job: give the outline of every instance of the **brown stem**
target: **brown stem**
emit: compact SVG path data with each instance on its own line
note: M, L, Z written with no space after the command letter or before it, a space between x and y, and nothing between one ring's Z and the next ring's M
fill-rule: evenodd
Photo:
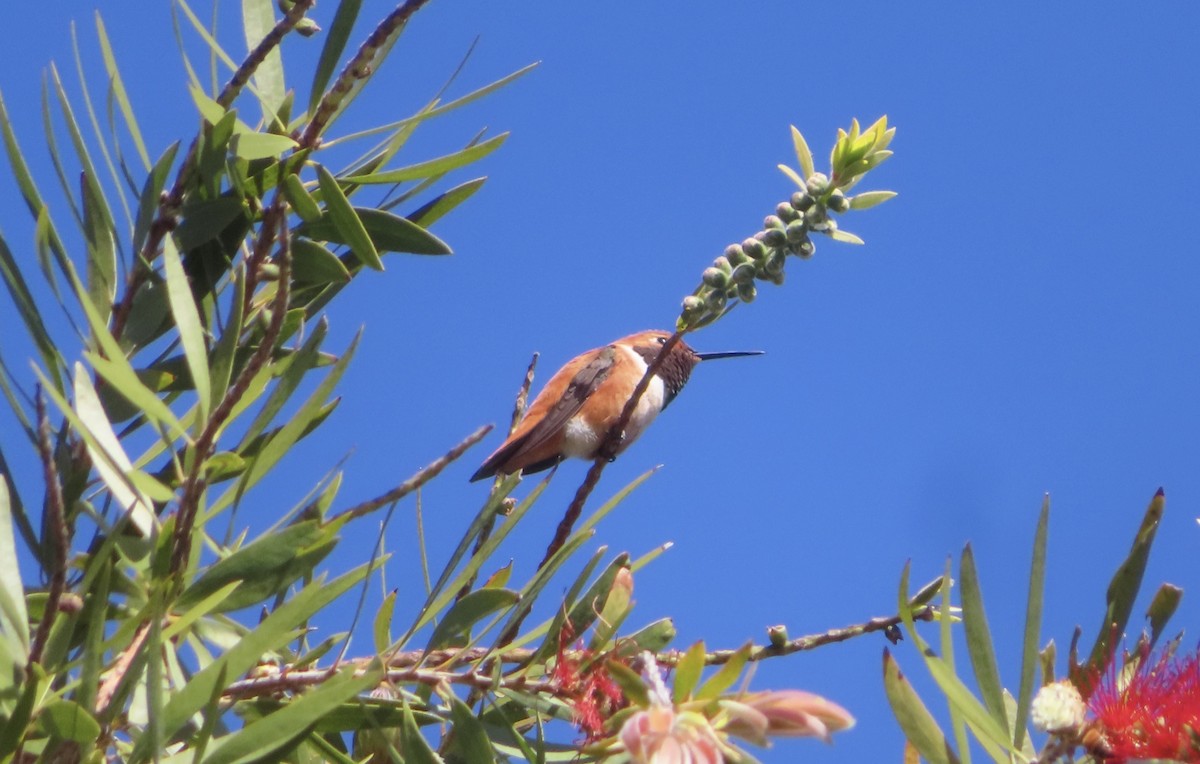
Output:
M606 465L613 460L624 431L638 403L655 375L672 350L682 340L682 333L677 331L668 338L637 384L617 420L609 430L599 447L595 459L562 519L538 569L544 567L558 550L566 543L574 526L582 512L584 505L597 484Z
M401 499L416 490L435 477L447 466L458 458L468 449L477 443L491 431L492 425L485 425L472 433L446 453L391 490L375 498L361 503L339 513L331 518L329 522L337 522L344 519L351 520L366 515Z
M356 81L368 77L372 74L377 54L413 14L426 4L429 0L407 0L398 6L381 21L360 47L355 55L346 65L331 86L327 89L299 140L300 148L316 148L321 135Z
M47 413L43 392L39 387L36 394L36 413L38 421L38 433L37 448L42 463L46 494L45 512L51 543L49 588L42 618L38 626L31 646L29 658L30 663L40 662L65 587L67 562L70 543L70 531L66 523L63 493L54 458L50 424Z
M290 236L281 194L277 192L271 206L264 215L259 241L278 237L277 259L279 270L276 295L272 305L271 321L255 352L230 386L221 401L213 411L193 448L194 458L189 472L185 479L177 512L172 555L172 572L177 572L186 567L190 553L192 528L204 486L202 471L220 430L252 380L269 358L282 329L290 292L291 261ZM227 331L237 331L230 326ZM277 233L270 230L277 226Z

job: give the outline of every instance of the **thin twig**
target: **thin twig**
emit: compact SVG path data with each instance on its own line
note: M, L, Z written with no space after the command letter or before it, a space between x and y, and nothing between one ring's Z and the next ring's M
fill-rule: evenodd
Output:
M172 556L172 571L177 572L186 566L190 552L191 533L204 484L203 469L220 430L249 385L270 356L282 330L290 293L291 255L290 236L281 193L277 192L270 208L265 212L259 239L274 239L271 229L278 226L278 242L277 261L279 273L270 323L257 348L210 416L203 431L195 443L192 467L183 484L183 492L178 506Z
M516 397L507 435L511 436L522 419L527 407L527 402L539 354L535 352L532 357ZM489 538L499 514L493 512L485 521L475 541L472 552L472 557L478 554ZM468 579L456 595L456 601L461 599L471 592L480 571L476 570ZM493 484L493 492L503 481L504 475L496 474Z
M30 663L40 662L54 620L58 612L59 602L65 589L66 571L70 542L70 532L66 522L63 492L54 458L50 424L47 413L44 395L39 385L36 395L36 412L38 423L37 449L42 463L46 494L45 512L51 543L49 588L42 618L38 626L30 651Z
M469 686L475 690L520 689L528 692L554 694L559 689L552 681L529 678L524 674L497 677L487 670L470 668L456 673L452 668L473 666L483 659L497 660L505 664L524 664L536 656L537 649L517 648L494 652L491 648L477 647L465 650L447 649L428 652L416 650L397 653L388 660L388 681L399 684L412 683L435 685L444 682ZM749 661L759 661L791 654L885 630L902 622L900 615L873 618L848 627L829 630L823 633L799 637L779 646L767 644L752 647ZM223 698L235 700L293 691L319 684L332 675L328 668L285 670L276 674L233 682L223 693ZM717 650L705 654L705 665L722 665L738 651L732 650ZM659 664L674 666L682 659L684 652L672 650L655 655ZM935 618L938 608L926 605L914 610L911 617L918 621L929 621ZM585 650L566 650L562 654L566 660L593 660L596 656ZM375 657L354 659L358 672L365 671ZM438 665L439 669L419 668L424 665Z
M606 465L613 460L625 429L639 401L648 388L652 379L673 349L682 340L682 333L677 331L670 336L648 366L616 421L606 434L597 451L597 455L562 519L538 569L544 567L558 550L566 543L575 524L581 515L584 505L597 484Z
M405 0L377 25L323 96L304 131L298 140L301 149L317 147L320 136L357 80L365 79L373 73L376 58L379 52L416 11L426 4L429 0Z
M339 513L330 518L329 522L337 522L346 519L352 520L370 513L399 500L422 486L437 475L448 465L460 457L465 451L485 437L492 429L492 425L485 425L475 431L445 454L424 467L411 477L387 492L373 499L361 503Z

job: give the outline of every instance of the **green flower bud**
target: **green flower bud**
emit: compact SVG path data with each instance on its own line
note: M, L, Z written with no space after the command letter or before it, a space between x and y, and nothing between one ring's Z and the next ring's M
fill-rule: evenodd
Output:
M845 196L841 190L835 189L830 195L827 204L828 208L833 211L839 213L843 213L850 209L850 200Z
M689 295L684 298L682 302L682 309L685 315L694 314L698 313L704 309L704 300L697 296L693 295Z
M789 640L788 630L785 625L770 626L767 631L770 643L773 647L780 648L784 647Z
M755 260L759 259L765 255L765 248L761 241L756 238L748 238L742 244L743 251L751 260Z
M780 251L776 251L771 253L764 261L764 269L767 278L772 278L779 275L783 272L786 260L786 254Z
M796 220L788 224L785 233L788 244L793 244L806 239L808 235L806 224L801 220Z
M702 279L705 284L716 289L724 289L728 284L729 276L719 268L713 267L705 269L702 275Z
M788 202L782 202L777 205L776 212L776 216L786 223L789 223L799 217L796 211Z
M723 256L720 256L713 261L713 267L726 275L732 271L732 267L728 259Z
M767 247L774 248L780 248L786 246L787 238L783 229L779 228L772 228L762 232L764 234L763 238L763 242Z
M750 284L741 284L738 288L738 296L741 301L747 303L753 302L757 295L757 287L752 283Z
M790 199L790 205L798 211L803 212L809 209L814 203L814 198L803 192L798 191L793 193Z
M765 279L773 284L778 286L783 284L785 280L785 272L781 270L781 271L775 274L767 275L769 276Z
M706 308L712 312L717 313L723 310L727 302L724 292L720 291L713 291L708 293L705 299Z
M790 251L794 254L804 259L811 257L815 251L815 246L811 240L807 239L790 247Z
M740 244L730 244L724 251L723 255L732 266L736 266L746 261L748 258Z
M312 37L322 30L311 18L304 17L299 20L294 27L294 31L304 37Z
M825 222L827 218L826 210L823 205L818 204L809 209L804 216L805 221L809 228L813 230L821 230L818 226Z
M824 174L818 172L809 177L806 182L807 190L809 194L815 197L821 196L828 189L829 183L828 177Z
M782 229L784 225L783 221L776 215L769 215L764 218L763 225L763 230Z
M730 278L730 280L736 284L749 283L753 281L755 276L756 266L752 263L747 262L742 264L735 268Z

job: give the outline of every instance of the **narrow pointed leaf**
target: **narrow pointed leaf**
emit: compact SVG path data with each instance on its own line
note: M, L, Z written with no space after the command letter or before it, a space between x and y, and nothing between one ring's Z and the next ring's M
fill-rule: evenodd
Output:
M417 224L402 217L380 210L368 208L353 208L353 212L373 242L373 250L416 254L439 255L451 254L451 249L446 243ZM317 223L305 223L300 229L301 233L314 239L346 244L354 248L354 243L335 221L332 211L327 211Z
M893 712L907 740L917 751L923 759L931 764L957 764L958 758L934 718L900 670L885 647L884 652L884 686L886 695Z
M1000 724L1007 726L1007 716L1004 706L1003 691L991 638L991 633L983 603L983 599L971 546L967 544L962 554L960 568L961 607L968 652L980 693L989 712Z
M1049 496L1045 496L1036 528L1033 547L1022 652L1020 683L1017 698L1017 706L1014 730L1014 744L1017 749L1023 748L1026 724L1035 689L1035 670L1038 660L1038 645L1040 634L1043 605L1049 510Z
M365 184L390 184L410 180L419 179L448 172L476 161L500 147L508 137L509 133L504 133L480 143L447 155L399 169L363 175L351 176L345 179L349 182Z
M1165 496L1160 488L1150 502L1136 535L1129 554L1114 574L1107 591L1106 613L1087 663L1093 668L1102 669L1111 658L1114 650L1113 641L1122 638L1142 582L1153 541L1165 507Z
M195 301L177 249L171 236L163 239L164 244L162 256L168 296L172 314L175 320L199 405L198 422L205 422L211 407L211 393L207 349L203 328Z
M240 215L244 214L245 208L241 199L229 196L214 198L185 205L182 211L182 219L173 235L180 251L188 252L205 243L218 237L226 227Z
M1146 612L1146 616L1150 623L1151 634L1149 646L1153 647L1165 628L1167 623L1177 609L1183 595L1183 589L1168 583L1164 583L1160 586Z
M810 177L815 173L815 167L811 151L806 141L800 131L795 126L791 126L791 131L794 147L798 162L802 175L805 180Z
M236 132L230 143L230 150L238 157L247 161L259 159L278 157L286 152L296 149L299 144L289 136L250 131L252 132Z
M374 639L374 646L377 654L384 654L392 642L390 629L397 595L397 590L392 590L385 597L375 618L373 631Z
M29 622L25 604L25 594L20 571L17 562L18 558L13 531L12 507L6 479L0 477L0 635L8 642L8 652L16 662L18 656L28 655L30 643ZM23 670L25 661L21 659L18 664L4 667L5 672L13 670L19 672ZM13 676L10 672L4 676Z
M279 47L275 46L256 67L253 77L263 111L263 124L270 124L284 100L286 89L284 79L284 71ZM248 52L253 51L272 30L276 23L273 0L242 0L242 13L244 33Z
M706 647L702 640L689 647L675 667L673 687L673 701L678 704L689 700L693 691L696 687L703 672Z
M404 701L404 714L401 728L402 752L405 764L444 764L444 760L434 751L421 733L412 710L407 701Z
M147 176L140 195L133 239L133 248L140 252L158 211L163 190L180 144L176 141L172 143L154 164Z
M480 720L466 704L456 696L451 695L450 702L455 744L464 756L463 760L475 764L489 764L497 760L488 734Z
M748 660L754 644L748 643L737 650L723 666L699 687L696 693L696 699L715 699L735 684Z
M493 613L509 608L516 604L521 598L516 592L505 589L480 589L469 593L455 603L436 627L426 647L426 652L454 645L465 639L474 624Z
M85 177L81 182L85 229L88 253L87 264L87 286L92 302L101 312L102 316L106 321L111 311L116 291L116 271L117 267L114 234L103 200L95 195L99 193L99 187Z
M304 237L297 237L292 240L292 276L298 282L308 284L348 283L351 279L351 275L342 260L320 244Z
M347 199L336 179L323 165L317 165L319 183L326 206L326 215L339 236L341 242L349 245L361 262L368 267L378 271L384 270L377 250L362 220ZM313 238L323 238L317 235Z
M315 199L311 196L298 176L290 173L284 176L283 194L299 217L306 223L313 223L320 219L322 213Z
M362 4L362 0L341 0L338 4L333 20L325 34L325 42L320 54L310 91L308 111L310 118L320 101L344 50L351 34Z
M428 202L406 217L410 220L424 227L428 227L443 217L471 196L482 187L486 179L481 177L461 184L441 194Z
M145 168L149 170L151 166L148 154L116 62L112 47L99 11L96 11L95 19L98 39L107 74L107 78L136 150Z
M246 280L244 264L239 264L230 275L229 279L233 288L233 294L229 304L229 313L222 334L216 342L212 354L210 379L212 386L212 396L215 401L224 398L231 382L243 327Z
M860 193L854 196L850 199L850 209L857 210L864 210L876 206L897 196L897 193L892 191L872 191Z

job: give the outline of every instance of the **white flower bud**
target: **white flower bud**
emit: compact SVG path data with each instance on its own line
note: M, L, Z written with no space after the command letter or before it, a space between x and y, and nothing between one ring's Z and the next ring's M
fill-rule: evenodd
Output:
M1086 707L1078 690L1068 681L1060 681L1042 687L1034 697L1031 707L1031 720L1034 727L1040 731L1054 733L1063 732L1080 728L1085 720Z

